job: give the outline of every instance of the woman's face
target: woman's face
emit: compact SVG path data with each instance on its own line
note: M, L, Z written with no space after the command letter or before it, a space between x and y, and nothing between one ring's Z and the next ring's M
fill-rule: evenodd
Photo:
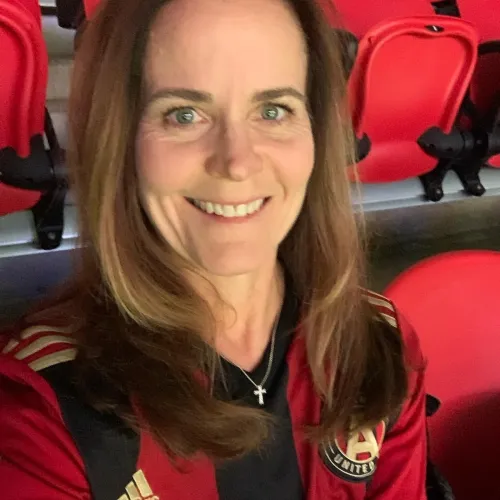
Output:
M314 160L314 146L306 99L307 57L305 41L298 22L285 2L278 0L174 0L160 10L151 32L145 63L146 105L138 130L136 159L143 206L157 229L175 250L210 274L228 276L252 272L275 261L278 247L294 223L301 209Z

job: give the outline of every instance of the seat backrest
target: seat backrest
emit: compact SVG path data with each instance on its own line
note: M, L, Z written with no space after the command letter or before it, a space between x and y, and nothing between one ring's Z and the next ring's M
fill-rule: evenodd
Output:
M325 11L329 17L331 22L337 27L341 27L351 32L359 38L365 35L369 29L381 22L386 22L399 17L419 16L432 15L434 12L431 3L427 0L389 0L379 1L363 0L359 1L347 0L318 0L320 5L324 6ZM333 8L328 5L333 3Z
M497 450L500 446L500 428L498 424L500 406L500 252L484 251L458 251L438 255L418 263L397 277L384 293L393 300L401 312L414 326L420 337L423 351L428 361L426 386L428 391L442 401L442 407L429 421L431 456L451 484L458 500L491 500L500 498L500 485L496 477Z
M0 58L2 68L0 82L0 169L5 173L7 168L13 168L10 159L15 156L22 158L29 158L32 152L32 142L35 137L43 143L46 92L48 73L48 57L40 26L40 13L30 1L23 5L24 0L0 0ZM40 198L40 192L22 189L0 182L0 216L15 211L31 208Z
M500 40L500 24L499 5L498 0L457 0L457 4L462 18L474 24L479 32L481 43L493 40Z
M23 7L31 13L36 21L38 22L39 26L41 26L41 11L40 6L38 0L12 0L13 3L17 3L21 6Z
M437 164L438 160L425 153L417 143L418 138L431 127L438 127L447 133L451 130L470 81L477 58L477 33L471 24L453 17L432 15L402 18L382 23L369 30L360 42L356 61L349 79L349 91L354 128L357 136L367 135L371 143L369 154L356 165L361 182L390 182L422 175L432 170Z

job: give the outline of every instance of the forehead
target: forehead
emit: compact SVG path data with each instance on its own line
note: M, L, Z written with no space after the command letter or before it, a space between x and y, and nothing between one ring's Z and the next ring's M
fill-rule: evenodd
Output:
M168 86L198 86L213 90L230 81L261 87L284 85L305 85L307 69L307 51L303 33L292 9L285 0L173 0L165 5L159 12L151 29L145 63L146 79L150 87Z

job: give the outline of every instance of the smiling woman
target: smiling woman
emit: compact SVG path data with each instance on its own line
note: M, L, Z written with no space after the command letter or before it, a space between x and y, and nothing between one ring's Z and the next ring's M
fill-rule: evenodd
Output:
M345 115L345 86L339 42L312 0L105 0L79 39L69 115L71 135L68 157L80 209L81 271L67 287L22 319L13 335L0 336L0 400L0 448L0 490L18 500L37 497L99 500L153 498L198 499L423 500L426 453L422 356L415 335L387 299L364 290L364 258L351 204L346 165L353 156L351 134Z
M295 221L302 205L314 161L314 144L307 104L307 47L292 10L280 2L272 2L267 8L271 16L279 16L285 20L277 30L270 17L265 21L257 10L242 14L242 6L238 2L233 5L200 3L195 15L189 2L178 2L167 6L159 13L152 27L151 41L146 51L144 80L146 106L139 123L136 150L139 185L144 209L163 236L178 253L214 276L244 275L265 265L268 274L279 245ZM254 202L261 205L253 217L233 217L247 212L247 205L254 207ZM255 358L259 358L265 342L255 347ZM256 38L251 26L259 26L264 31ZM218 208L212 217L202 207ZM253 360L242 360L243 365L251 366ZM189 30L181 27L188 19ZM277 308L277 297L270 297ZM251 357L246 348L243 357ZM212 36L220 31L225 36Z

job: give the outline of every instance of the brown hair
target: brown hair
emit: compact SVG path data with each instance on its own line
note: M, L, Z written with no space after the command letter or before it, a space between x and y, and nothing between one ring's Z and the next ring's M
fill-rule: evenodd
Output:
M235 457L259 446L269 431L269 420L263 411L216 399L197 374L213 374L218 360L213 348L202 340L202 334L213 321L207 305L184 278L188 264L160 239L146 217L139 201L134 160L135 136L141 112L142 66L150 28L157 12L169 0L106 0L79 39L69 108L70 132L69 162L79 207L81 243L81 277L42 314L56 322L57 316L73 323L81 347L77 361L78 385L96 408L115 411L133 423L133 413L127 402L132 394L146 424L170 456L188 457L199 450L216 459ZM312 437L322 441L355 422L358 427L379 422L398 409L406 395L407 387L402 341L398 332L381 319L363 297L364 259L352 206L346 166L353 158L352 136L346 120L345 85L339 41L327 24L314 0L288 0L304 31L309 51L308 95L316 150L315 164L302 212L279 250L280 257L290 275L303 306L301 331L307 346L308 359L316 390L324 402L321 424L315 428Z

